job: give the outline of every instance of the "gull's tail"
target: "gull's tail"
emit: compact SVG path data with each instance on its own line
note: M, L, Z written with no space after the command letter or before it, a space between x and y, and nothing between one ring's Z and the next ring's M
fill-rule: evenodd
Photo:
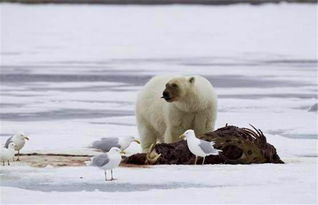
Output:
M219 155L220 152L224 152L223 151L218 149L214 149L213 152L210 153L210 155Z
M223 152L223 150L217 149L214 147L215 142L213 141L210 142L213 149L213 150L210 155L219 155L220 152Z

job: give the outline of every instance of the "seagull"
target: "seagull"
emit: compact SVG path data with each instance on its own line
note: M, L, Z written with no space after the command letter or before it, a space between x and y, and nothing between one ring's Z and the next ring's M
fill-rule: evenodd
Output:
M113 147L117 147L121 149L121 151L123 151L133 142L140 144L140 141L134 137L130 136L129 137L125 137L119 138L115 137L107 138L101 138L100 140L96 141L93 142L91 147L97 149L101 150L104 152L108 152Z
M213 155L218 155L222 150L215 149L213 146L215 144L212 140L212 142L205 141L197 138L195 135L194 131L190 129L190 130L185 131L180 137L181 138L185 137L187 140L187 144L190 151L196 156L195 161L195 165L197 162L197 160L198 156L203 157L203 161L202 164L204 164L205 158L206 156Z
M5 161L9 162L8 163L9 166L10 164L9 160L10 162L10 160L14 161L13 160L15 153L16 144L12 142L8 144L8 148L2 147L1 146L0 153L0 161L4 162L3 163L3 166L5 166Z
M105 173L105 181L109 181L107 179L107 170L111 170L111 177L110 181L114 180L113 175L113 169L119 166L119 165L121 161L121 156L120 152L121 150L117 147L112 147L109 152L94 156L91 161L90 165L93 166L103 169Z
M20 151L24 146L25 144L25 140L29 140L28 135L27 137L24 133L20 132L11 137L7 139L6 143L5 144L5 148L8 148L8 145L12 142L14 142L16 146L15 145L15 150L18 151L18 156L17 161L21 160L19 159Z

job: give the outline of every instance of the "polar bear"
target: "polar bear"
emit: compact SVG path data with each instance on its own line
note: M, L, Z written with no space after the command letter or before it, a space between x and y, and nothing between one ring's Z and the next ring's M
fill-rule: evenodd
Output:
M141 140L141 144L143 152L147 152L152 144L156 143L157 141L161 142L170 143L178 141L178 137L188 129L193 129L197 135L205 133L212 130L213 132L217 114L217 95L211 83L205 78L201 76L193 76L189 77L181 76L157 76L148 81L138 95L136 105L136 113L137 125Z

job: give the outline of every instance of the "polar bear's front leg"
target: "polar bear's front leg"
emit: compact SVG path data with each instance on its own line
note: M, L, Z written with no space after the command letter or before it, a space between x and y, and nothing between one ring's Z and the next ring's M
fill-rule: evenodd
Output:
M164 137L165 143L171 143L179 141L179 136L184 133L185 129L183 125L183 118L179 119L177 116L173 116L168 119L168 122Z
M165 143L171 143L176 142L182 139L177 138L182 134L183 134L184 131L182 127L178 126L169 126L166 131L165 133L164 140L165 138Z
M167 143L171 143L181 140L177 138L184 132L183 120L183 114L179 111L173 107L171 107L173 106L169 107L169 113L166 117L165 119L166 129L164 135L164 142Z
M144 153L148 152L151 145L156 143L157 140L156 133L149 125L148 127L144 124L138 123L138 128L140 135L142 151Z
M215 114L205 110L205 111L200 112L196 114L194 124L194 130L196 134L197 135L201 135L205 133L210 131L214 131L215 122L216 118L216 116Z

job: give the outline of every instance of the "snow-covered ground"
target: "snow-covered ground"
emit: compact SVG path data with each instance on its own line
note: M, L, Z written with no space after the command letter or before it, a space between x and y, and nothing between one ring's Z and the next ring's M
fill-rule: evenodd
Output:
M299 158L300 162L291 162L285 165L279 164L245 165L215 165L193 166L176 165L166 166L157 166L150 168L117 168L114 173L117 180L110 182L103 181L104 176L103 171L88 167L34 169L22 167L6 168L1 176L1 180L5 187L1 187L2 197L3 202L26 203L46 203L50 202L61 203L115 203L139 204L145 203L225 203L314 203L316 199L316 181L309 177L298 177L308 175L313 177L316 173L315 158Z
M241 5L212 7L208 6L138 6L36 5L1 4L1 81L0 116L1 122L0 143L4 143L7 137L20 130L29 135L31 139L22 152L91 153L86 147L94 140L100 137L138 135L134 114L134 103L138 90L153 75L170 73L181 74L199 74L205 76L214 84L219 96L217 128L227 123L246 127L250 123L263 130L269 142L277 147L278 153L287 164L178 166L155 166L151 168L120 168L114 172L118 180L104 183L102 171L89 167L63 168L33 168L22 166L1 167L0 173L1 185L1 203L155 203L317 203L317 112L308 112L309 107L317 102L317 9L316 5L285 4L256 6ZM139 151L139 147L135 143L128 149L131 153ZM17 190L20 197L15 196Z

